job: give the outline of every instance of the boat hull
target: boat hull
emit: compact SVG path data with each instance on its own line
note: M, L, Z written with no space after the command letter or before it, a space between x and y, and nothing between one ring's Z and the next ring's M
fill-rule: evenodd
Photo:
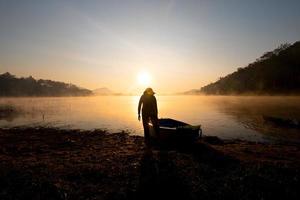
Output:
M150 131L150 137L156 141L162 143L166 143L183 144L195 142L197 140L202 136L202 133L201 126L193 126L186 123L171 119L159 119L159 131L157 134L156 132L152 124L153 123L149 123Z

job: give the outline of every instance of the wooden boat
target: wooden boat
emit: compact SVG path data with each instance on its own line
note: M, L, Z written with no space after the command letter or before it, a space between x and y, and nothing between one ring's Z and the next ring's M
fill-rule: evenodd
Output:
M151 122L149 123L150 131L150 137L156 141L163 143L165 142L170 143L180 144L185 143L190 143L195 141L201 137L202 136L202 132L201 125L193 126L184 122L168 118L161 118L163 119L159 119L159 133L156 133Z

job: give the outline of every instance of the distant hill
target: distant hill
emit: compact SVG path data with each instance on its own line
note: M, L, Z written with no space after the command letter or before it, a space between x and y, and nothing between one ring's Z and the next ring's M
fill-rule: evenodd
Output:
M179 95L197 95L201 93L199 89L192 89L184 92L176 93Z
M201 88L199 92L202 92L206 94L218 94L222 95L233 94L268 94L272 95L281 94L300 94L300 42L298 41L292 45L288 44L284 44L272 51L264 53L261 57L254 62L243 68L238 68L238 70L224 77L222 77L217 81Z
M93 91L94 94L97 95L114 95L115 93L111 90L105 87L101 88L98 88L94 90Z
M0 74L0 96L85 96L94 94L90 90L81 88L75 85L66 83L49 80L43 80L41 79L37 80L30 76L31 77L23 78L25 77L18 78L11 74L7 72L8 73Z

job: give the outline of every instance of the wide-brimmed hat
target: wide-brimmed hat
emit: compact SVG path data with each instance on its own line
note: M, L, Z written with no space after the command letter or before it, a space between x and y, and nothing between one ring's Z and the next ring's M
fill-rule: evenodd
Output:
M155 93L152 88L148 87L150 88L146 88L145 92L149 94L153 94L151 95L155 94Z

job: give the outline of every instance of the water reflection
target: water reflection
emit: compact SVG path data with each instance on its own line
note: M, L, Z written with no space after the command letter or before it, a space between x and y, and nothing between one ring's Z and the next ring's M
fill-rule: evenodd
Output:
M251 129L268 136L278 138L282 140L300 140L299 129L277 126L265 120L265 116L275 117L281 119L293 119L299 121L300 117L300 97L242 97L238 98L232 97L228 97L222 99L218 105L219 111L235 118L236 121L240 123L246 128Z
M19 109L12 105L4 104L6 105L0 105L0 120L4 120L8 122L11 122L22 113Z
M265 123L262 116L265 115L300 119L300 97L231 97L209 96L157 96L159 111L159 117L166 117L178 119L194 125L201 124L205 135L216 135L223 138L237 138L258 141L269 140L274 138L300 140L299 130L276 127ZM112 131L127 130L134 134L143 135L142 125L137 119L137 104L140 96L105 96L101 97L86 97L18 98L0 98L0 108L8 106L19 112L0 112L0 127L8 127L24 125L28 126L51 126L67 128L93 129L98 128Z
M7 118L0 119L0 126L4 127L21 126L45 126L43 125L49 126L86 129L102 128L115 131L127 129L137 131L141 128L135 119L136 115L136 105L138 101L138 97L126 97L109 96L105 97L76 97L28 98L4 98L0 99L0 105L5 106L9 105L13 107L22 109L22 115L15 115L11 121L7 121Z

